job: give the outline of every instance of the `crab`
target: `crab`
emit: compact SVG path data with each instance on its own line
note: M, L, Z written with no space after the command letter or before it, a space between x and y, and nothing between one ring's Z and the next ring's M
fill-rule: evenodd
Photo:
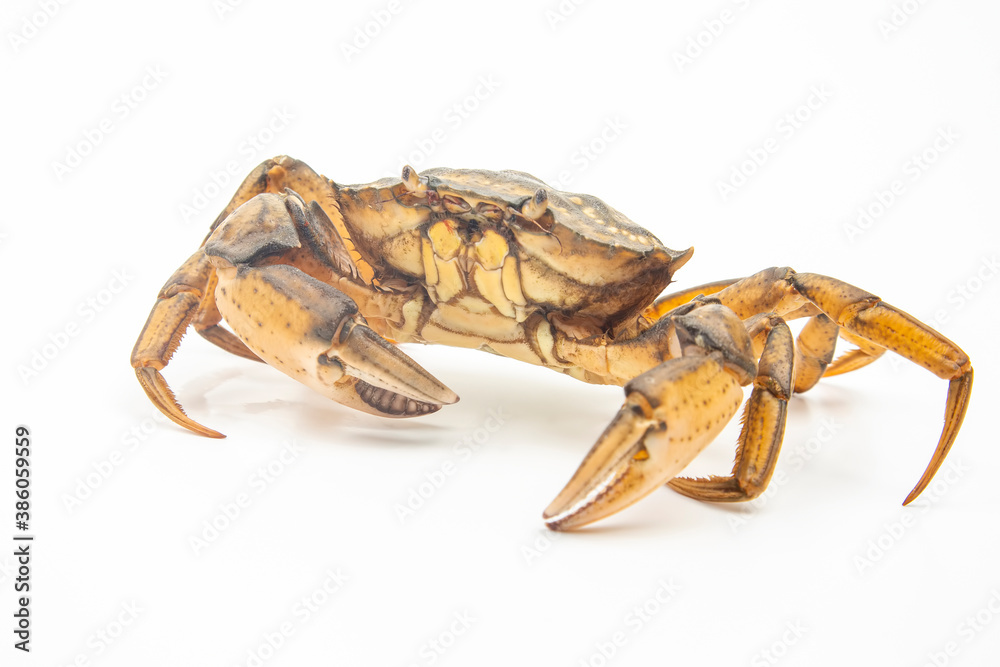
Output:
M235 355L264 362L341 404L382 417L403 418L425 415L459 400L457 395L399 349L397 343L432 343L478 349L559 371L586 382L624 386L625 402L542 518L552 530L571 530L614 514L663 485L699 501L728 502L752 500L766 490L780 451L790 396L811 389L821 378L857 370L890 350L949 381L943 430L929 465L903 504L911 502L926 488L957 437L970 397L974 373L968 355L938 332L868 292L831 277L773 267L741 279L719 281L660 296L676 271L692 257L693 249L676 251L596 197L557 191L525 172L403 167L401 176L350 187L333 182L296 159L280 155L254 168L216 220L204 242L164 285L132 352L131 363L146 394L169 419L203 436L224 437L187 416L161 374L189 325L213 344ZM744 405L734 467L730 475L692 478L679 475ZM833 360L838 337L857 346ZM786 322L808 317L796 338ZM743 387L753 385L745 405Z

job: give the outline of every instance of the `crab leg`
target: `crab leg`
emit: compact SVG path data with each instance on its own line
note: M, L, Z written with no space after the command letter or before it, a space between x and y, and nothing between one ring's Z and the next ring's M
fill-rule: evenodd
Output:
M824 314L820 313L812 317L803 328L796 340L795 351L795 360L794 389L795 393L802 393L814 387L830 366L834 354L840 326Z
M841 331L840 336L858 347L845 353L832 362L825 372L823 377L829 377L857 370L873 362L885 353L886 349L859 336L854 335L847 331Z
M177 401L160 372L167 364L178 346L185 331L207 298L215 298L210 294L206 294L206 289L213 271L212 267L202 250L198 250L175 272L163 287L132 352L131 362L139 382L154 405L176 423L197 433L210 437L221 438L222 434L198 423L188 417Z
M738 441L736 460L732 473L727 477L715 476L697 479L677 477L667 483L671 488L684 495L700 500L727 502L750 500L760 495L766 488L774 471L782 441L787 413L787 403L791 393L792 372L795 352L789 328L780 317L768 314L755 322L749 332L752 336L760 332L767 336L751 396L744 408L743 425Z
M254 361L263 361L250 350L233 334L219 325L222 320L222 316L215 302L215 292L218 281L217 275L212 271L205 289L202 302L192 321L192 325L201 336L227 352Z
M689 302L699 296L708 296L716 293L737 282L740 279L727 279L704 284L669 294L660 297L641 314L650 321L656 321L671 310Z
M848 339L868 342L861 349L863 354L854 356L839 366L836 361L830 368L837 372L845 372L862 366L874 359L882 348L888 349L926 368L939 377L949 381L943 430L931 460L917 484L904 501L904 505L913 501L926 487L942 463L957 436L967 408L973 380L973 370L968 357L959 347L939 333L908 314L882 301L879 297L836 279L816 274L797 273L788 268L771 268L749 277L715 294L715 298L732 309L742 318L747 318L758 312L774 311L780 314L793 312L810 303L816 306L840 327Z

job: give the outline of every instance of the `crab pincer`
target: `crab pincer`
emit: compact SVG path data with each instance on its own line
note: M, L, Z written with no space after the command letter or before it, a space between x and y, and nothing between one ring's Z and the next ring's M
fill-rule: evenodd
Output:
M338 290L309 276L296 267L279 264L256 267L247 265L219 268L218 305L226 320L244 343L270 365L335 401L369 413L390 417L406 417L426 414L458 400L457 395L396 347L369 328L353 300Z
M335 401L379 416L404 417L426 414L458 400L457 395L368 326L355 301L335 287L320 280L296 266L281 262L295 256L304 267L316 272L324 271L309 243L303 243L302 235L334 226L319 205L307 206L295 192L259 195L232 214L210 237L203 248L218 277L215 299L219 311L242 342L262 360ZM342 248L333 248L333 257L342 263L351 261ZM329 244L337 241L331 230L326 237Z

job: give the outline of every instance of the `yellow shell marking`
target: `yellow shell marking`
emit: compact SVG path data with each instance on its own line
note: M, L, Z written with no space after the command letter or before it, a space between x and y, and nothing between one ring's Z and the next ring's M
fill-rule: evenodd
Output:
M483 237L475 246L475 256L479 264L484 268L488 270L500 269L509 250L506 240L494 230L487 230L483 232Z
M447 222L442 220L434 224L428 228L428 235L436 255L442 259L449 260L455 257L463 249L463 241L454 230Z
M522 291L516 257L509 256L503 261L502 276L502 284L505 295L511 302L517 305L522 306L526 305L527 301Z

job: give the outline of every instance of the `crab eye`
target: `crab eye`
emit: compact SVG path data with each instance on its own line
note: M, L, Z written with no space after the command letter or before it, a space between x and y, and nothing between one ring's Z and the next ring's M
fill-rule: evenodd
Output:
M504 213L502 209L492 204L482 202L475 207L478 214L487 220L496 223L502 221L504 217Z
M427 184L426 179L422 179L418 176L416 171L411 166L407 165L403 167L401 178L405 187L411 194L422 195L427 191Z
M445 209L449 212L455 214L465 213L471 209L471 205L462 198L446 195L442 199Z
M514 215L514 220L522 229L547 232L551 230L555 221L552 213L548 207L548 195L544 189L538 189L533 195L522 203L519 215Z
M521 215L531 220L539 220L547 209L548 199L547 192L540 188L527 200L522 204L521 211Z

